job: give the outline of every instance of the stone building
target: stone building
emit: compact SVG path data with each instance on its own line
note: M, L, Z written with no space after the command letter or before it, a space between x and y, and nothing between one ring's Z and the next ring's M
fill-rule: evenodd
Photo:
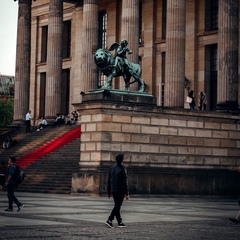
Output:
M5 99L12 98L14 95L14 76L4 75L0 74L0 100L1 98Z
M59 113L66 114L76 109L80 111L82 131L81 141L80 170L73 176L73 191L94 192L104 191L106 173L111 161L119 151L129 153L126 161L132 173L130 179L133 192L147 193L202 193L206 194L233 193L236 188L227 186L231 178L231 185L237 178L235 174L233 178L228 174L238 163L240 140L238 121L238 116L217 113L212 110L236 111L238 109L239 95L238 71L239 65L239 10L238 1L230 0L34 0L18 0L19 7L15 86L15 94L14 117L15 121L22 121L28 109L31 109L35 118L45 115L48 119ZM143 106L126 103L102 103L97 99L92 103L87 102L84 94L103 85L105 78L95 65L93 55L98 48L108 48L115 42L119 42L123 39L127 39L133 54L128 56L129 61L142 64L142 77L147 86L147 90L156 100L156 106ZM208 101L206 112L185 110L190 106L184 102L189 91L194 89L197 106L199 92L206 92ZM122 78L117 78L114 82L114 89L123 88ZM133 84L130 91L136 91L137 87Z
M81 91L85 92L102 86L104 78L98 70L93 60L93 53L99 48L109 48L112 43L127 39L133 52L128 60L142 65L142 77L148 86L148 92L157 98L157 102L159 106L187 108L185 98L189 89L194 89L196 98L200 91L206 92L208 100L207 109L212 110L219 104L229 104L236 108L238 101L238 53L239 43L238 39L239 27L238 17L239 13L238 3L234 1L210 0L181 0L177 1L157 0L62 0L18 0L19 5L16 71L15 120L23 120L26 112L29 107L36 118L40 116L53 117L58 111L67 114L73 110L72 103L81 102ZM116 88L122 88L120 79L114 83Z

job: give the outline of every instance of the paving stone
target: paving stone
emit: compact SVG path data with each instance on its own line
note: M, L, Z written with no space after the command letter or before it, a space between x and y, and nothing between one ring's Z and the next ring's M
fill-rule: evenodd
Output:
M25 206L20 212L16 212L17 208L14 206L14 212L5 212L4 210L7 206L7 192L3 191L0 194L0 239L19 239L23 240L28 239L64 240L79 239L83 240L88 239L128 239L139 240L143 239L190 240L196 239L227 240L236 240L240 239L240 225L233 224L227 218L234 217L237 213L239 208L235 199L223 197L167 196L132 196L128 201L124 201L121 212L126 228L117 228L117 221L112 222L116 228L110 229L104 223L107 219L113 206L113 200L103 196L101 197L81 195L49 194L22 192L16 192L16 195Z

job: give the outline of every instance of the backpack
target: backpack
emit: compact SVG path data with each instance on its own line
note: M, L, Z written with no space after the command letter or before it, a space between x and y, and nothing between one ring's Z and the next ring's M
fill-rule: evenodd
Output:
M14 176L15 174L15 183L18 185L22 183L23 182L26 175L24 171L17 165L16 166L15 171Z

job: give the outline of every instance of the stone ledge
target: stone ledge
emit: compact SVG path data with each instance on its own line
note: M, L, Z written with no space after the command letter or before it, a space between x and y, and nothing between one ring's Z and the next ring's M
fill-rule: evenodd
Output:
M102 101L107 102L105 101L118 102L133 103L137 104L146 105L152 104L150 105L156 105L156 98L152 95L148 93L136 92L120 90L112 90L101 89L97 90L92 90L86 93L82 93L82 101L83 103L87 102L98 101Z

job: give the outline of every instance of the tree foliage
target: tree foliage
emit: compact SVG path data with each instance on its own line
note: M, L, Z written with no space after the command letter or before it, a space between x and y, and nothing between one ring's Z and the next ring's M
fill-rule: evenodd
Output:
M14 109L14 102L13 98L10 98L6 100L4 99L0 99L0 126L6 126L12 123L13 119Z

